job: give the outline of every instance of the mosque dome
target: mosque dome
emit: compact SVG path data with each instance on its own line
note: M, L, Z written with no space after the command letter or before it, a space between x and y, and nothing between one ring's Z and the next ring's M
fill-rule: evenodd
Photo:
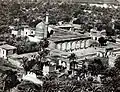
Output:
M47 27L45 23L43 22L41 22L36 25L35 35L36 37L41 39L47 37Z

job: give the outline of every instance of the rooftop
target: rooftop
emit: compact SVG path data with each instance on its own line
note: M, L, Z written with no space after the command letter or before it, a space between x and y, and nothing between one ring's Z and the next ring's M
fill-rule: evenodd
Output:
M4 41L0 41L0 45L3 45L7 43L7 42Z
M12 45L4 44L6 45L1 45L0 48L7 50L9 50L18 49L14 46L10 46Z
M81 25L75 24L63 24L56 27L59 28L75 28L80 29L81 27Z
M54 32L55 32L52 37L49 38L50 40L55 42L68 41L82 39L90 39L91 37L86 35L74 32L73 32L66 30L58 28L54 28Z

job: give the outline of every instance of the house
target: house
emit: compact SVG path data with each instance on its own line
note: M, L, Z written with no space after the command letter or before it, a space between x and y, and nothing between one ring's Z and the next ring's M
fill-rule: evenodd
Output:
M13 27L15 28L11 27L12 29L10 30L12 30L11 34L13 34L17 36L28 36L35 35L35 29L30 27L26 24L21 24L23 25L17 26Z
M32 72L31 73L27 73L27 75L23 75L22 78L24 80L32 82L36 84L38 84L42 86L43 85L43 81L42 81L39 79L38 79L36 74Z
M97 28L92 28L90 31L90 35L92 39L98 41L98 40L101 36L101 35L100 31L97 31Z
M17 52L16 51L17 48L13 46L6 44L5 45L1 45L0 48L0 57L6 59L7 59L8 56L13 54Z

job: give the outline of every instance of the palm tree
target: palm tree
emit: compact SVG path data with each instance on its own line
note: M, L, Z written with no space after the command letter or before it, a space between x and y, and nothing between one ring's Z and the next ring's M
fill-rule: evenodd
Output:
M39 51L44 50L49 46L49 42L47 38L42 39L39 43Z
M70 69L75 69L76 64L77 64L76 60L77 58L76 54L72 53L69 57L68 55L68 58L70 62Z
M44 38L43 41L43 49L48 47L49 46L49 42L47 38Z

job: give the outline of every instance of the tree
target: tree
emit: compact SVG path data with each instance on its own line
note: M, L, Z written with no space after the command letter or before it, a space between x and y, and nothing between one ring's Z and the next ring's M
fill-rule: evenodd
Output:
M32 82L27 81L23 81L17 86L17 90L19 90L16 92L40 92L42 90L41 87L42 89L41 85L32 83Z
M4 74L7 75L4 79L3 81L4 85L3 88L3 92L7 92L6 91L11 89L17 86L20 82L17 78L17 74L16 76L17 72L10 69L11 70L6 70Z
M101 46L105 46L107 41L104 37L100 37L98 40Z
M95 59L92 61L93 60L89 61L88 67L88 71L94 76L96 76L101 73L101 72L104 68L103 64L99 58L93 58Z
M115 67L119 69L120 69L120 56L118 56L115 60Z
M66 58L68 58L70 62L69 61L70 65L70 69L75 69L76 64L77 64L76 60L77 58L76 54L72 53L71 55Z
M119 29L120 31L120 20L116 21L115 22L115 29Z
M43 41L43 48L42 46L43 49L48 47L49 46L49 42L47 38L44 38Z
M69 56L68 57L69 61L73 61L77 59L77 57L75 53L73 53Z
M110 68L108 68L104 71L105 75L105 76L110 77L115 77L119 75L119 71L118 68L114 67Z
M111 67L113 68L109 68L105 70L104 76L102 79L101 77L101 81L103 85L103 90L106 92L113 92L111 91L116 92L117 92L118 89L117 89L120 85L120 78L119 73L119 69L115 67Z
M109 21L106 27L106 35L109 36L115 36L116 34L115 30L111 27L114 25L110 22L109 24Z
M32 71L31 70L36 63L36 60L34 59L28 60L28 58L26 57L24 57L22 58L23 62L23 67L25 71L26 75L28 71Z

